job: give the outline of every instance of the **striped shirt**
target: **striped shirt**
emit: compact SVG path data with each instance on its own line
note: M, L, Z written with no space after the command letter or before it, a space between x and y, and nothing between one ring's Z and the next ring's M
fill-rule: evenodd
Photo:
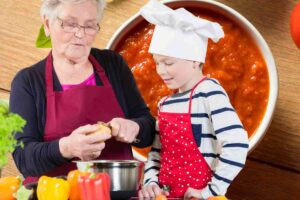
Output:
M205 188L201 192L202 197L206 199L210 196L225 195L228 187L244 166L248 150L248 137L238 116L233 108L225 91L216 79L208 78L196 87L192 96L191 121L194 138L199 149L208 164L213 172L213 176L211 180ZM161 146L159 134L156 134L152 148L148 155L148 159L145 166L144 184L158 184L158 177L160 166L160 152ZM185 92L172 95L161 106L161 111L175 113L187 113L189 103L190 91ZM162 98L157 107L166 99Z

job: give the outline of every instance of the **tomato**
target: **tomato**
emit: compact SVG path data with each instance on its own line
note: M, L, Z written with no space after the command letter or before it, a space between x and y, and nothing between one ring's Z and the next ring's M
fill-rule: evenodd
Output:
M167 197L165 195L159 194L161 195L156 196L155 200L167 200Z
M291 14L290 21L290 29L291 35L295 43L300 50L300 0L296 5Z

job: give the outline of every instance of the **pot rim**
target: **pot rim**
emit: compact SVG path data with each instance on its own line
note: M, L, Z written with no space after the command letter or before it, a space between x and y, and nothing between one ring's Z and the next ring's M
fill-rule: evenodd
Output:
M135 160L92 160L90 161L72 161L75 162L77 164L89 164L90 166L111 167L137 167L142 165L142 162Z

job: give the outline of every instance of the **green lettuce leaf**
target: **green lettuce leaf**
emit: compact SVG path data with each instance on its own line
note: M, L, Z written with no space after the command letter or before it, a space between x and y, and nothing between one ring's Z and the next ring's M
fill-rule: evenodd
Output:
M24 143L18 143L16 139L15 138L15 134L18 132L22 132L23 128L26 123L26 122L22 117L17 114L11 113L9 111L8 105L6 102L0 101L0 170L7 162L7 155L8 153L12 153L16 147L20 145L22 148L23 144Z

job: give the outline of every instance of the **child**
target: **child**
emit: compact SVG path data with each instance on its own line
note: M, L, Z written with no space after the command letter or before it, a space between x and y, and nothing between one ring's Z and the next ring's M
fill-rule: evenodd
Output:
M152 198L161 194L187 199L191 198L206 199L211 196L225 195L230 184L244 166L248 148L248 139L247 134L230 102L227 94L217 80L205 77L202 73L202 67L205 60L208 38L216 42L225 35L219 24L196 17L184 9L173 10L158 2L153 0L141 9L141 15L148 21L156 25L150 45L149 52L153 54L157 72L169 88L179 90L176 94L162 98L158 105L159 112L157 121L159 132L156 136L145 166L144 185L139 192L139 198ZM168 186L171 190L167 192L162 191L161 186Z

